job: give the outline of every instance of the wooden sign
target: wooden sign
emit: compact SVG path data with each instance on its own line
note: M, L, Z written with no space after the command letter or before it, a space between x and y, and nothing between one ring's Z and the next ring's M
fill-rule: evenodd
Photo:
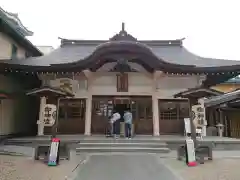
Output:
M59 87L65 91L68 92L72 93L73 91L73 83L72 85L73 81L74 80L67 78L63 78L59 79L59 85L60 83Z
M117 74L117 92L128 92L128 74L124 73L120 73L122 74Z
M48 162L48 166L54 166L58 165L59 161L59 155L60 139L58 138L53 138L51 142L50 150L49 155Z

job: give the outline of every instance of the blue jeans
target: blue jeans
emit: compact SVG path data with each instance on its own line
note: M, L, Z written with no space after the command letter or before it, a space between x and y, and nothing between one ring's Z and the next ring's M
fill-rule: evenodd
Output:
M131 135L132 128L132 124L128 123L125 123L125 137L130 138L131 138L132 134Z
M120 135L120 120L116 120L113 124L113 134L116 135Z

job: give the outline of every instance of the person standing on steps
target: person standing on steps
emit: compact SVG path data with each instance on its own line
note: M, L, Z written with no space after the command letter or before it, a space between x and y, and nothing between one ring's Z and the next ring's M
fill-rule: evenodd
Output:
M132 114L129 109L127 109L124 114L123 119L124 117L125 127L125 137L129 139L133 138L132 137Z
M120 123L121 115L116 111L114 111L114 112L111 119L113 126L113 133L115 138L121 137L120 136Z

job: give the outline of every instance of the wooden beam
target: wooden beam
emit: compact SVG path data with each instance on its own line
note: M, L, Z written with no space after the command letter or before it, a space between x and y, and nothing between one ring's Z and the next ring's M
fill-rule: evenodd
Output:
M165 75L165 73L161 71L155 71L152 76L153 78L153 89L156 90L158 86L157 81L158 83L158 79L163 78Z
M159 70L155 71L154 70L153 77L154 79L158 79L165 76L165 73L162 71L157 71Z
M86 69L82 71L86 77L87 79L91 79L93 76L93 72L91 70L87 69Z

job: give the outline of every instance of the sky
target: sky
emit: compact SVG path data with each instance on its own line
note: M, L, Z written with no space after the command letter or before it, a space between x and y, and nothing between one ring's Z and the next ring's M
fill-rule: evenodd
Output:
M34 36L29 38L35 45L45 45L58 47L60 43L59 37L70 39L81 39L104 40L108 39L121 30L121 23L125 22L125 30L139 40L169 40L185 38L184 45L187 49L196 54L205 57L240 60L239 41L240 43L240 27L239 22L240 12L239 8L240 0L143 0L1 0L0 5L3 9L9 12L18 13L19 17L24 25L30 30L34 32Z

